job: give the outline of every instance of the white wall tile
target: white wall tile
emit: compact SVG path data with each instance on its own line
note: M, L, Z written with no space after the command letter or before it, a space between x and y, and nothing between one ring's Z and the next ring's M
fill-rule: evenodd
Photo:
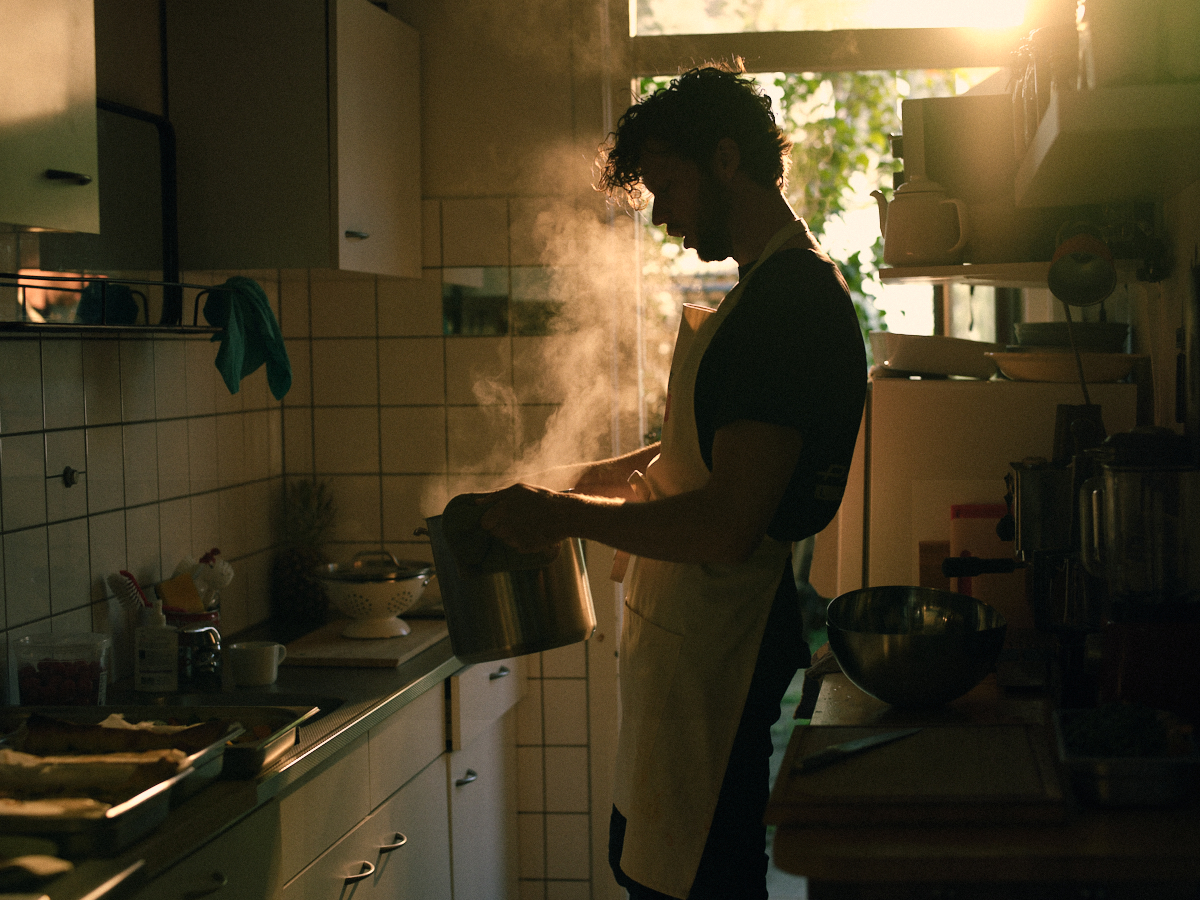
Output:
M384 336L439 336L443 334L443 324L441 300L442 294L441 268L425 268L420 279L380 278L378 288L379 304L379 335Z
M175 567L180 560L194 555L191 534L191 500L185 497L180 499L167 501L159 504L159 540L162 574L169 578L173 575Z
M408 474L441 473L446 472L446 410L440 406L425 407L386 407L380 410L382 470L388 474Z
M44 340L42 344L41 358L45 420L46 428L75 428L84 426L83 350L81 341L73 340Z
M439 201L432 199L422 199L422 266L427 267L437 267L441 265L442 252L441 243L441 209Z
M376 333L376 308L375 277L351 273L315 270L310 275L312 335L326 337L374 337Z
M279 322L282 335L286 339L308 338L310 334L309 303L309 270L284 270L281 274L279 285Z
M544 718L545 742L549 745L585 745L587 741L587 730L586 681L582 679L544 679L542 683L544 696Z
M375 339L356 339L317 340L313 342L312 355L313 402L317 405L377 405L379 396L377 356L377 344Z
M9 433L39 430L43 428L43 393L39 342L31 340L4 340L0 349L0 433Z
M47 432L45 436L46 454L46 489L47 521L51 522L83 516L87 514L87 500L86 471L87 462L85 430L80 428L67 431ZM74 483L69 484L62 474L68 467L73 470Z
M52 633L63 634L72 634L87 633L92 631L92 619L90 607L85 606L80 608L52 616L50 620Z
M215 490L219 485L217 434L217 419L214 415L187 419L188 440L187 451L191 492L199 492Z
M589 354L574 341L577 335L550 335L529 337L513 336L513 384L516 397L522 403L561 403L572 398L585 397L595 392L598 384L607 389L602 373L589 365Z
M543 740L542 693L542 681L537 678L530 678L527 682L526 694L519 702L517 708L517 739L519 745L540 745Z
M440 482L421 476L399 476L387 475L382 478L383 541L414 541L414 530L425 526L425 517L440 514L441 509L433 498L440 496Z
M243 413L220 414L216 417L217 457L217 466L218 482L221 487L227 487L241 481L245 468L245 440L244 429L245 425Z
M268 473L270 477L281 477L284 471L283 466L283 408L277 406L267 411L266 416L268 435Z
M92 514L118 508L124 505L123 453L122 426L87 428L86 432L88 511Z
M517 752L518 812L545 812L545 774L543 764L543 748L536 746L519 746Z
M380 481L377 475L361 476L334 476L327 479L337 510L330 537L332 541L369 543L377 545L381 541L380 526Z
M385 405L444 404L446 396L444 338L388 338L379 340L380 390L380 402Z
M292 372L292 384L283 402L286 406L303 405L311 405L312 398L311 350L309 341L287 340L285 346Z
M491 473L507 473L513 466L515 457L514 450L513 426L509 409L504 407L449 407L447 413L448 469L454 474ZM493 485L480 484L477 489L483 490Z
M85 419L87 425L103 425L121 421L120 351L118 342L113 340L83 341L82 351L84 379Z
M333 474L363 474L379 472L379 416L377 407L332 407L314 409L313 414L315 441L315 467L317 472Z
M81 518L48 526L48 553L51 611L56 613L90 604L89 574L88 520Z
M527 879L518 881L518 891L517 900L546 900L545 891L545 881L539 878L537 879Z
M183 418L156 422L157 461L159 482L158 486L159 496L164 499L184 496L188 493L190 484L189 461L188 422Z
M99 515L94 514L88 517L88 541L91 577L91 599L95 602L111 595L105 580L108 575L127 569L125 515L124 509Z
M215 367L215 351L210 342L188 341L185 345L186 390L188 415L193 416L211 415L217 408L216 392L218 382L222 393L228 392Z
M124 464L125 504L131 506L158 501L158 463L157 426L153 420L136 424L124 426L122 430Z
M592 900L591 881L578 881L547 881L546 886L546 900Z
M206 550L213 546L218 547L226 558L240 558L245 551L248 524L247 505L247 486L237 486L221 490L218 494L218 521L219 527L216 541L203 549Z
M590 846L589 817L585 814L546 814L546 877L552 879L585 879L590 877Z
M160 525L159 508L157 504L126 509L126 539L128 570L132 572L141 584L155 584L163 579L160 548Z
M214 492L191 497L191 550L186 556L197 558L212 547L220 545L220 498L218 493ZM164 566L171 575L179 560L164 560Z
M160 419L181 417L187 415L187 394L186 345L184 341L161 339L154 342L154 384L155 416Z
M244 468L239 480L254 481L270 477L271 473L272 451L271 443L272 433L271 423L273 411L263 409L257 411L244 413Z
M154 342L146 340L126 340L119 343L121 397L122 401L122 419L126 422L139 422L155 418L155 396L156 388L154 356Z
M6 616L7 627L18 626L50 615L50 589L47 532L45 526L4 534Z
M586 657L586 642L581 642L542 652L543 676L547 678L582 678L587 676Z
M490 198L442 200L442 265L451 267L504 266L509 265L508 242L508 209L506 200Z
M576 812L585 813L589 811L589 760L587 747L545 747L545 809L549 812Z
M504 337L456 337L446 339L446 402L453 404L507 404L513 402L511 341Z
M3 462L3 470L0 474L0 491L3 501L1 514L4 528L9 530L44 524L47 516L46 489L46 451L43 436L39 433L0 438L0 458Z
M312 412L311 408L300 408L286 407L283 412L283 447L284 463L288 474L303 473L311 473L313 469Z
M545 877L546 856L545 824L545 815L538 813L518 813L518 824L519 877L538 879Z

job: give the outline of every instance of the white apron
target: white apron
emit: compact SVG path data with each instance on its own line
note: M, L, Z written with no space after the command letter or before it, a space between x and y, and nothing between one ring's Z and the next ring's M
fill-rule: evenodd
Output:
M685 899L695 878L751 680L767 618L791 545L766 536L751 558L741 565L695 565L634 558L630 571L620 651L621 718L614 787L614 806L628 819L620 867L632 880L674 897ZM685 305L673 358L659 455L648 466L644 477L653 500L701 488L711 476L701 455L694 411L694 387L700 361L719 325L735 306L744 284L757 267L783 245L807 233L805 224L799 220L774 235L755 264L715 309Z

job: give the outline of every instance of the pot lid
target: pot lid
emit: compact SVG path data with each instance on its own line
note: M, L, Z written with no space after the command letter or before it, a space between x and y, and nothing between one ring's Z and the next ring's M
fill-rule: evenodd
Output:
M399 560L389 551L364 551L357 554L349 565L329 564L322 569L321 577L329 580L348 582L388 582L423 577L432 573L432 565L428 562L416 560Z

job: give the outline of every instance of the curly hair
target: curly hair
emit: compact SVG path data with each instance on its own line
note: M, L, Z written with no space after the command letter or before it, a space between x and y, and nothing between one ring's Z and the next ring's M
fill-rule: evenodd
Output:
M641 156L648 142L661 142L673 152L706 168L712 159L718 143L725 137L736 141L740 152L740 169L757 185L782 189L786 185L787 167L792 144L776 123L769 99L751 79L744 76L744 62L737 57L732 64L710 64L690 69L653 94L628 109L599 151L596 189L611 196L622 196L634 209L642 209L646 203L641 182Z

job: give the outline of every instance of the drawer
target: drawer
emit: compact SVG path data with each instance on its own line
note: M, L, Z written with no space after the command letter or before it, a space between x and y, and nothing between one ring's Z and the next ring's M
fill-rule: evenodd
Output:
M474 738L485 731L518 702L525 692L526 681L519 657L501 661L477 664L450 678L450 707L449 711L451 750L459 750L468 746Z
M285 886L281 900L337 900L341 898L420 898L424 900L450 900L451 894L447 798L443 765L440 761L432 764Z
M445 723L446 717L444 693L439 682L436 687L427 691L370 731L370 793L372 810L442 753L445 748Z
M272 802L262 807L142 888L131 900L195 900L201 896L215 900L240 900L244 898L258 898L262 900L278 897L282 882L280 875L281 841L278 804Z
M282 841L281 875L285 880L291 878L365 818L371 811L369 781L369 752L368 735L363 735L334 763L279 800Z

